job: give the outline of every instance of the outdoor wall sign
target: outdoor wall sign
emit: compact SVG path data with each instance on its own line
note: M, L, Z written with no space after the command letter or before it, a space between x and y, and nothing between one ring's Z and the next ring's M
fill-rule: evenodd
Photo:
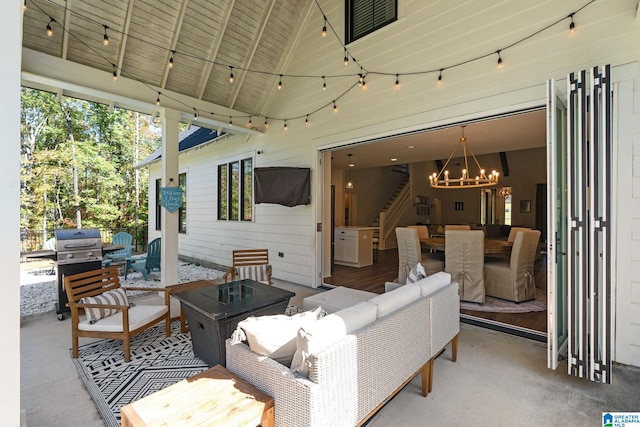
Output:
M161 190L161 204L168 212L173 212L182 207L183 200L182 195L182 189L178 187L162 187Z

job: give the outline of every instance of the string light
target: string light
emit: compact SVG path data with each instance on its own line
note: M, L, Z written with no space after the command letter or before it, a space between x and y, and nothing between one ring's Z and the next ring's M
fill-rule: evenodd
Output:
M24 10L26 11L28 8L27 4L27 0L24 0L23 9Z
M327 20L326 16L323 15L324 21L324 26L322 28L322 37L324 38L326 37L327 29Z
M47 24L46 29L46 33L48 37L52 37L54 34L51 24L52 23L56 22L54 18L50 17L50 22Z
M284 131L287 131L288 129L287 121L285 118L283 127Z
M269 128L268 117L265 117L264 125L265 129Z
M400 75L396 74L396 78L394 87L396 88L394 89L399 89L400 85L399 80L399 76Z
M160 104L160 94L162 93L158 92L157 98L156 101L156 105L159 106Z
M234 66L229 66L230 69L229 82L232 83L234 82L233 67Z
M250 115L248 121L247 126L248 128L252 128L252 118Z
M232 116L229 116L229 126L233 126Z
M104 29L103 44L105 46L107 46L109 43L109 38L107 33L107 29L109 28L107 25L103 25Z
M358 86L362 86L364 80L363 69L364 68L360 67L359 80L358 84L360 85Z
M197 121L198 119L198 112L196 108L193 108L194 114L194 121Z
M307 127L310 126L309 117L307 113L305 120L305 124Z
M498 54L497 68L502 69L504 66L501 51L507 48L512 48L560 23L570 17L569 33L575 33L575 28L574 15L580 12L588 6L595 2L595 0L590 0L584 5L569 15L566 15L547 26L536 31L508 45L504 49L500 49L492 53L483 54L472 60L467 60L439 69L438 81L438 85L442 85L443 81L442 74L444 70L462 65L477 59L488 57L494 54ZM365 74L362 67L359 76L359 85L366 86L365 77L369 72L376 74L386 75L390 74L374 71L369 71ZM357 60L350 54L346 46L341 43L344 49L344 64L348 67L349 57L357 64ZM52 23L58 23L53 17L48 16L50 20L46 27L47 31L47 36L52 37L54 34ZM105 24L101 24L104 28L103 44L108 45L108 31L109 27ZM123 70L112 64L114 69L113 73L114 81L118 79ZM169 60L168 67L172 69L174 61L174 56L177 50L170 50L171 54ZM65 6L61 6L66 10L90 21L92 20L78 12L72 10ZM326 27L330 24L323 12L324 27L323 25L323 37L326 36ZM426 74L434 72L436 70L425 70L409 73L412 74ZM263 73L276 75L267 71L247 69L247 72ZM211 60L204 58L197 58L217 66L223 65ZM278 89L281 89L283 76L289 76L285 74L278 74L279 78L279 82ZM297 75L291 77L312 78L317 78L317 76L309 75ZM396 73L396 89L399 85L399 76L405 74L401 73ZM322 76L323 82L323 91L326 91L326 76ZM351 90L352 86L337 97L339 99ZM225 65L230 68L230 82L233 75L233 66ZM338 111L336 100L334 100L333 105L334 113ZM152 89L149 85L133 77L133 79ZM268 118L265 118L265 128L269 128ZM27 9L27 0L24 0L22 8ZM301 116L277 120L290 120L302 117ZM195 121L198 117L197 111L194 107L194 111ZM323 9L316 3L321 13ZM219 115L213 112L210 112L211 115ZM344 77L339 74L334 77ZM320 108L325 108L329 105L325 104L326 105ZM308 122L308 113L305 121ZM141 40L150 44L152 42ZM159 93L156 101L159 101ZM63 25L63 30L67 31ZM42 9L38 8L43 14ZM124 31L123 35L127 35Z
M323 92L326 91L327 85L326 87L326 83L325 76L322 76L323 82L323 86L322 88Z
M574 17L574 13L573 13L569 15L569 16L571 20L569 27L569 33L571 34L575 33L575 25L573 17Z

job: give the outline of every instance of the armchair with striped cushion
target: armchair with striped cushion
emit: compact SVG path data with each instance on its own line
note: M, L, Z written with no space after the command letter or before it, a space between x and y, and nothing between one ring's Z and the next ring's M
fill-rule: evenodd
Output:
M266 284L271 285L272 266L269 264L268 249L246 249L244 250L233 250L232 265L223 276L225 282L237 280L249 279L261 282Z

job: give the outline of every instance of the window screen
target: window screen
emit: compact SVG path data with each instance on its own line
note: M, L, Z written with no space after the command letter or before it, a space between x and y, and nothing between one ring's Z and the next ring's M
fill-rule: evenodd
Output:
M346 13L345 20L346 36L345 34L346 43L352 42L396 20L397 18L397 0L346 0L345 7Z

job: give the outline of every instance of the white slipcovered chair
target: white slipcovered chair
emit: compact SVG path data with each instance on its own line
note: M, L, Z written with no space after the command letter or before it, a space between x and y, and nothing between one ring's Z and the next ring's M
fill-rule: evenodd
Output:
M531 230L531 228L521 227L511 227L507 241L513 243L515 240L516 235L518 231L527 231Z
M484 267L485 277L485 287L487 295L517 302L521 302L535 299L536 289L534 275L534 264L538 251L538 243L540 236L540 230L517 231L511 253L509 262L487 262Z
M433 258L427 255L422 256L418 232L415 228L398 227L395 229L397 238L398 248L399 267L398 274L398 283L404 284L410 270L418 263L422 264L427 274L430 275L443 270L444 262Z
M459 283L460 300L481 303L485 303L485 289L483 265L484 265L484 240L485 238L483 230L447 230L445 233L445 272L450 273L452 282Z

